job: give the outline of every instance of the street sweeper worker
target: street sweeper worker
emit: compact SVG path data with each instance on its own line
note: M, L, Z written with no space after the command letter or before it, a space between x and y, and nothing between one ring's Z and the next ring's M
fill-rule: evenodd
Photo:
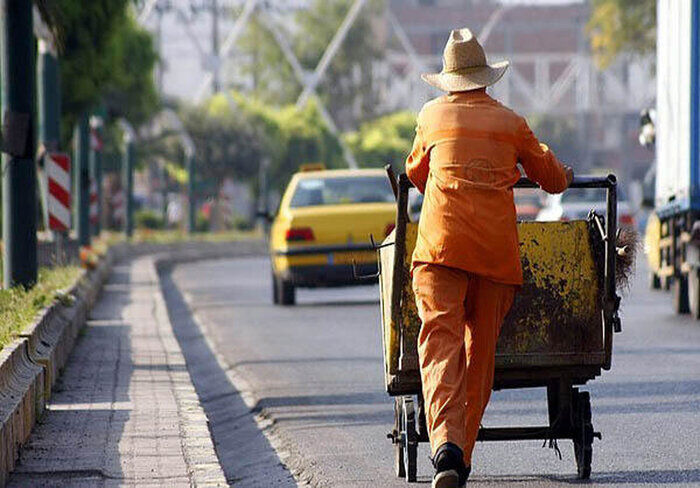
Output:
M452 30L444 51L442 72L421 76L426 82L444 91L445 95L428 102L419 113L413 149L406 162L406 174L424 196L416 246L412 258L413 287L422 324L418 340L418 347L427 425L436 473L432 483L434 488L456 488L464 485L471 469L471 459L481 419L490 397L493 384L496 343L502 322L522 281L513 187L521 176L518 165L547 192L558 193L569 187L574 171L559 162L551 150L537 140L524 119L489 96L485 89L500 79L508 67L508 61L488 65L483 49L469 29Z

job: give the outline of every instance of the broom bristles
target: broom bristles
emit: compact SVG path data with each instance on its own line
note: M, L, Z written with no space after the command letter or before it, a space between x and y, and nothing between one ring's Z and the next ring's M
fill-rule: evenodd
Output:
M615 275L616 287L621 290L628 290L631 284L631 280L634 275L636 260L638 253L641 248L641 242L639 234L637 230L631 227L621 227L618 232L616 242L617 252L615 264Z

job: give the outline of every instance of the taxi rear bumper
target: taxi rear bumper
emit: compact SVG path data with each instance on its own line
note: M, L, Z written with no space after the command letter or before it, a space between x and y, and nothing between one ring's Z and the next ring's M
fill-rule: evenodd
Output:
M281 273L283 279L292 283L298 287L307 287L312 288L321 287L344 286L372 284L377 282L377 278L375 275L377 271L377 267L376 263L360 263L355 266L355 271L358 277L355 276L352 265L327 265L293 266L288 268Z
M277 256L295 256L319 254L325 254L337 252L347 252L370 251L375 250L371 243L352 244L348 243L349 244L333 245L321 245L297 246L282 250L275 250L274 253Z
M378 281L376 275L378 267L375 260L367 262L366 258L355 264L355 268L353 272L353 264L346 262L334 262L334 256L344 253L365 253L374 251L373 245L369 244L355 244L312 246L299 246L283 250L279 250L272 252L277 259L281 258L288 264L278 271L278 276L298 287L321 287L344 286L370 284ZM303 257L309 258L317 262L299 265L294 262Z

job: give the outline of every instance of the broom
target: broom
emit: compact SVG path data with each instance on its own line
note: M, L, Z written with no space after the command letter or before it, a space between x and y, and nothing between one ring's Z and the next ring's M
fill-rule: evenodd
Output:
M615 276L616 288L619 290L629 290L631 284L631 280L634 275L636 259L641 246L640 236L637 230L631 227L622 227L617 230L616 245Z

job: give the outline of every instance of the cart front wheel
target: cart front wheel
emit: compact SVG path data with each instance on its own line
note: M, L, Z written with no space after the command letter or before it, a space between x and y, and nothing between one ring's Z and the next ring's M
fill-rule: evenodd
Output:
M574 420L574 452L577 465L578 478L583 480L589 479L591 474L592 454L592 448L594 433L591 417L591 405L589 392L579 392L575 390L573 398Z
M402 439L403 457L405 469L405 477L407 482L415 482L417 477L417 452L418 442L416 428L416 419L414 402L412 397L407 396L402 398L402 426L400 434Z

